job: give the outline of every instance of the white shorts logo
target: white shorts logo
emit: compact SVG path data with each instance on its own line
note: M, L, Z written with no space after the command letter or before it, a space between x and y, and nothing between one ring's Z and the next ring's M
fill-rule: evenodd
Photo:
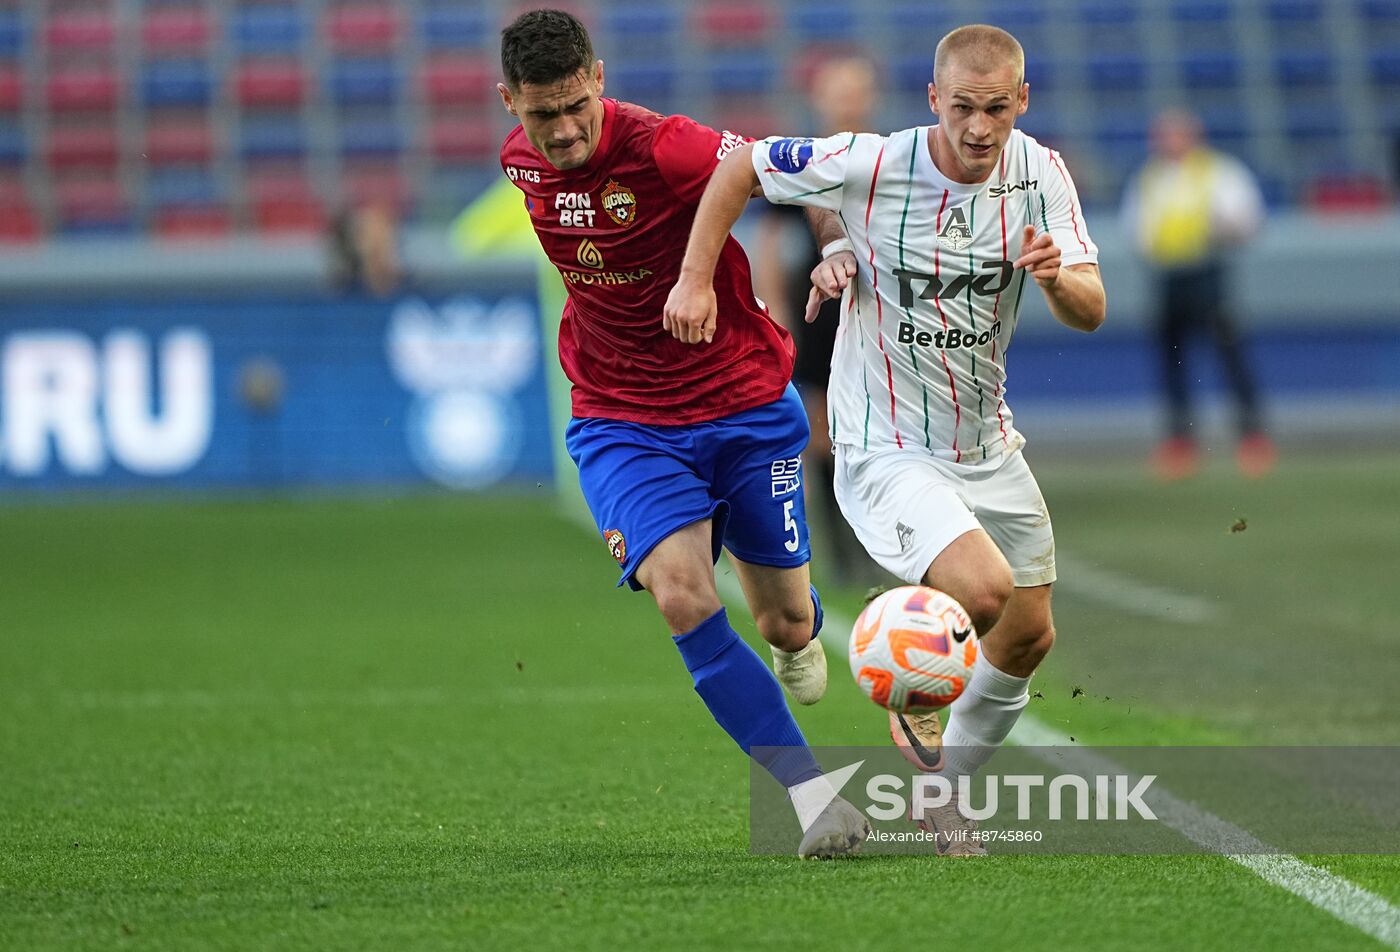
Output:
M772 483L772 497L777 497L787 495L797 490L800 486L800 457L783 460L776 460L771 464L770 471Z

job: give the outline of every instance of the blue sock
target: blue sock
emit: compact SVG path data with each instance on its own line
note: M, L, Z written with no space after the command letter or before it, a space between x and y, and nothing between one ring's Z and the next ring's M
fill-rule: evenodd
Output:
M814 608L814 622L812 636L814 641L819 635L823 625L824 618L824 614L821 601L819 594L814 585L810 586L811 597Z
M699 695L719 724L748 755L753 748L785 748L781 750L764 750L752 756L786 788L817 776L822 773L788 707L780 686L770 669L730 626L723 608L690 631L675 637L675 642Z

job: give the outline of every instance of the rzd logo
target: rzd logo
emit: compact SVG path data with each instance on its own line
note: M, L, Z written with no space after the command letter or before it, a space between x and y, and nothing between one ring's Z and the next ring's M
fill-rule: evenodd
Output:
M980 270L992 273L977 275L969 273L957 275L945 284L944 279L939 276L900 268L892 271L899 283L900 307L913 307L915 296L914 282L923 282L923 286L917 295L920 300L951 299L968 292L983 296L993 296L1005 290L1012 280L1014 269L1011 261L1002 260L985 262L979 265Z

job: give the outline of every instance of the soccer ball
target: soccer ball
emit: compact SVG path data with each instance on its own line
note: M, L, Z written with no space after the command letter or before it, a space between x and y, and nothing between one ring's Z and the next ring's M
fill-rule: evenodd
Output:
M947 593L925 586L904 586L884 592L868 604L855 623L850 639L849 656L851 670L859 686L875 703L898 713L922 713L947 707L964 691L977 656L978 640L967 611Z

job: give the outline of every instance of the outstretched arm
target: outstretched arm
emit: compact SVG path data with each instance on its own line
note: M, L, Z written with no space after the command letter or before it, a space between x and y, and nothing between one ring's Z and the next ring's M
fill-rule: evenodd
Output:
M1020 256L1013 264L1013 268L1026 268L1040 286L1053 316L1070 328L1089 332L1098 328L1106 317L1106 297L1098 266L1091 263L1080 263L1061 268L1061 253L1049 232L1036 236L1034 226L1025 226Z
M712 341L715 331L717 306L713 286L713 279L719 256L730 231L741 215L750 196L761 193L759 181L751 162L752 143L733 149L716 167L698 206L678 282L671 291L664 310L663 327L678 339L691 344Z

